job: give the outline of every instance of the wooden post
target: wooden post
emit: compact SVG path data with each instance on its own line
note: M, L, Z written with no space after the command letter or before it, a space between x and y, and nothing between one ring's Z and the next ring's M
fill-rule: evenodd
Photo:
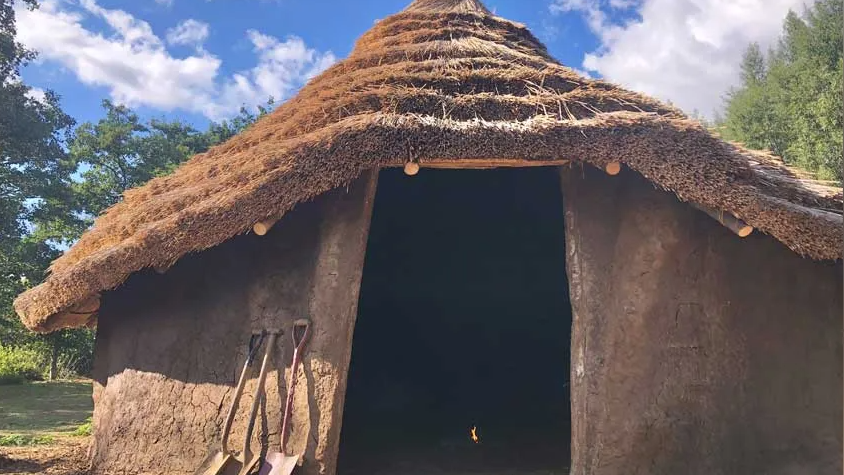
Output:
M609 163L605 166L605 170L608 175L614 176L619 174L621 170L621 163L616 161L614 161Z
M59 344L57 336L59 334L54 334L55 336L50 339L51 345L50 370L49 368L49 381L55 381L58 376L58 366L59 348Z

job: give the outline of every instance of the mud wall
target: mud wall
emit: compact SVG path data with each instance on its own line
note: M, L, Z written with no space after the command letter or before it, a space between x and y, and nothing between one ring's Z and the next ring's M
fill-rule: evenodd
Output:
M272 451L278 450L281 415L292 352L289 330L293 319L309 316L313 322L313 331L297 389L290 451L305 453L306 461L299 474L333 473L342 417L342 403L363 261L377 174L368 174L345 189L337 190L293 210L266 236L244 235L203 253L185 258L163 275L145 271L132 277L123 287L104 296L99 321L95 357L93 474L192 474L209 450L218 449L220 432L247 349L249 334L265 329L286 331L275 348L267 384L268 396L259 413L253 444L256 451L259 439ZM242 445L260 360L251 372L230 441L239 450ZM282 378L278 368L287 369L287 378Z
M840 264L822 263L800 258L772 238L756 233L742 240L704 214L677 200L673 195L653 188L645 179L628 170L613 178L597 170L576 168L562 171L567 223L567 258L574 314L572 354L573 475L658 474L837 474L842 472L842 270Z

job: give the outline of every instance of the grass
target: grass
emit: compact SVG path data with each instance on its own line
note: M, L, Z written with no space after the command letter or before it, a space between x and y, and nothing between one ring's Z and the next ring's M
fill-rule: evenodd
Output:
M91 418L93 405L91 397L91 383L86 381L81 382L37 382L0 387L0 446L42 445L52 443L55 437L75 435L89 435L91 430Z
M92 434L93 428L92 418L89 417L86 422L78 426L72 433L75 436L89 436Z
M11 446L23 446L46 445L51 443L54 441L54 437L50 435L28 435L14 434L12 435L4 435L0 436L0 446L6 447Z

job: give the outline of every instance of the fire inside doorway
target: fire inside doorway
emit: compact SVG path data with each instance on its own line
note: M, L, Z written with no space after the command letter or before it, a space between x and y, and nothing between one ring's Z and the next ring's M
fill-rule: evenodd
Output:
M565 267L564 214L558 169L552 168L488 170L425 170L411 178L396 170L381 171L364 269L345 406L338 473L344 475L448 473L567 474L570 455L570 342L572 318Z

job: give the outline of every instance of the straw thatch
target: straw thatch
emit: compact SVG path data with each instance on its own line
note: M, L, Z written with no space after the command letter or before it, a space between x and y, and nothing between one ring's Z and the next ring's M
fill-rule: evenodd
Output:
M348 183L369 168L400 165L406 161L473 159L568 160L602 166L618 160L682 200L732 213L805 257L824 260L841 256L841 190L802 177L771 156L724 142L674 108L603 81L586 79L556 62L526 27L491 15L478 0L416 0L407 10L379 22L359 40L350 56L310 82L300 93L237 137L191 159L172 174L125 193L124 200L107 211L71 250L53 263L48 281L20 296L14 305L29 329L44 331L85 324L96 311L100 293L120 285L129 275L145 268L167 268L185 254L208 249L249 230L255 222L283 214L297 204Z

